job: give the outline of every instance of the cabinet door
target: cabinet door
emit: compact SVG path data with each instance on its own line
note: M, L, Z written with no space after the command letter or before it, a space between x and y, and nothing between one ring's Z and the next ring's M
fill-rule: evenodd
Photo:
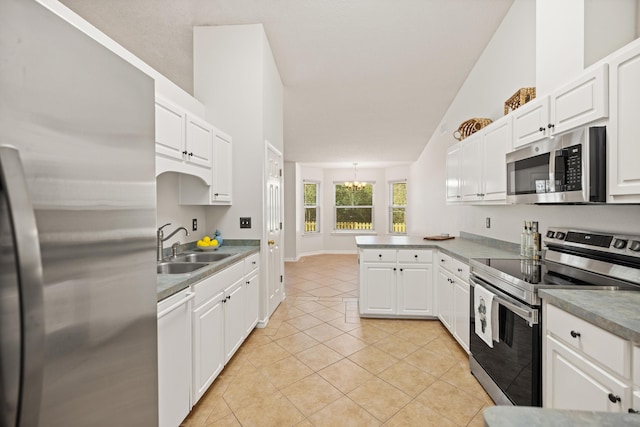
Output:
M245 323L245 303L243 283L245 280L241 279L223 291L225 295L224 312L224 335L225 363L230 360L242 343L245 337L246 326Z
M462 152L461 147L462 147L461 143L457 143L447 151L446 162L446 172L447 176L446 187L446 196L447 202L457 202L461 200L460 189L460 163Z
M512 148L514 149L540 140L546 138L549 134L548 124L549 124L549 96L537 99L528 103L511 113L513 130Z
M506 118L502 122L493 124L484 133L482 158L483 174L483 187L481 192L485 201L493 201L506 200L506 163L505 156L511 141L512 130L510 118Z
M453 313L452 311L453 333L454 336L465 350L465 351L469 352L470 329L470 288L468 283L464 282L458 278L455 278L452 289L453 295Z
M213 136L213 127L206 122L194 116L187 114L186 127L186 160L192 163L209 168L212 164Z
M184 160L185 134L185 114L183 110L160 98L156 98L155 107L155 131L156 153L180 160Z
M397 284L398 290L398 314L404 315L427 316L433 315L432 305L433 299L433 273L431 264L398 264Z
M224 293L220 292L212 297L209 301L196 308L193 313L193 404L198 401L224 367L224 312L223 307Z
M607 117L608 113L608 66L605 64L585 74L575 81L553 92L550 101L551 133L556 134L565 132L602 118Z
M212 180L211 196L212 202L231 202L232 198L232 142L230 137L217 130L215 130L214 141L215 153L212 170L213 177Z
M387 315L396 313L396 268L395 264L372 264L364 263L361 268L360 309L360 314L385 314Z
M452 276L442 268L440 268L438 273L437 288L437 302L438 316L446 328L450 331L452 330Z
M638 119L640 115L640 44L635 43L633 47L616 56L609 62L610 74L610 117L608 129L609 147L609 157L608 161L609 173L609 194L613 196L637 196L634 201L640 201L640 168L637 163L640 158L640 138L638 138Z
M461 180L462 186L461 193L463 201L475 201L481 199L482 161L482 138L480 132L471 136L466 140L462 144L461 173Z
M631 390L629 386L590 362L578 353L571 350L551 336L546 336L545 370L544 385L545 407L556 409L621 412L625 412L632 405L631 396Z
M180 425L191 409L190 403L192 367L191 342L191 309L190 300L194 296L189 291L185 290L161 302L158 306L158 382L159 404L159 427L173 427Z
M253 330L257 324L259 319L259 275L257 272L247 279L245 283L245 292L244 290L246 304L245 317L245 336L248 336Z

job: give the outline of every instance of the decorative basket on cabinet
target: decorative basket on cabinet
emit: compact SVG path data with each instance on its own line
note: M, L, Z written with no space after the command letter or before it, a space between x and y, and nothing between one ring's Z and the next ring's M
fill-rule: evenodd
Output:
M492 123L492 120L487 118L472 118L462 123L459 127L453 134L454 138L460 141L481 129L491 123Z
M532 100L536 97L536 87L520 88L515 94L505 101L504 108L504 114L506 115L510 112L515 110L526 103Z

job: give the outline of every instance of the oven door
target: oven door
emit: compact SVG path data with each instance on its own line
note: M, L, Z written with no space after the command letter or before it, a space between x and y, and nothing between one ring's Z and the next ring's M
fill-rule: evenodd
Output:
M471 287L470 292L470 364L472 372L488 393L497 404L524 406L542 406L541 337L540 311L539 307L527 305L509 296L478 277L472 276L470 280ZM499 341L493 343L493 348L489 347L475 332L474 288L477 283L494 294L494 301L498 302L499 318Z

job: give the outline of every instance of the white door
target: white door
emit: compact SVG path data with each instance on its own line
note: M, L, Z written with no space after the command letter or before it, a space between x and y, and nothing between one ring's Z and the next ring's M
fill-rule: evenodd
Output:
M398 287L398 314L427 316L432 314L432 279L433 275L432 268L430 264L417 265L399 264Z
M266 238L268 246L267 257L267 266L268 314L270 316L280 303L284 297L283 274L284 267L282 245L282 171L283 165L282 154L274 147L270 143L266 142L266 199L265 205L266 209L265 222Z

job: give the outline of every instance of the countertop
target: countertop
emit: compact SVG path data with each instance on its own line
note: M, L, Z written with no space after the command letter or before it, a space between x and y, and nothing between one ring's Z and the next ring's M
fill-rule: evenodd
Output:
M473 239L463 236L448 240L438 241L426 240L421 237L413 236L356 236L356 243L359 248L391 248L400 249L423 248L431 248L440 250L464 262L468 263L471 258L483 258L487 257L496 258L516 258L520 255L513 248L503 244L502 245L489 240L483 241Z
M577 290L549 289L542 289L538 292L542 299L609 332L631 341L635 344L640 344L640 292L636 291Z
M215 253L232 253L233 255L190 273L180 274L157 274L157 301L163 300L197 282L241 260L254 253L259 252L260 247L256 245L226 245L219 248Z
M590 426L607 427L640 426L640 416L636 414L619 414L602 412L557 410L528 407L495 406L486 409L483 413L484 427L512 427L516 426L539 427L581 427Z

